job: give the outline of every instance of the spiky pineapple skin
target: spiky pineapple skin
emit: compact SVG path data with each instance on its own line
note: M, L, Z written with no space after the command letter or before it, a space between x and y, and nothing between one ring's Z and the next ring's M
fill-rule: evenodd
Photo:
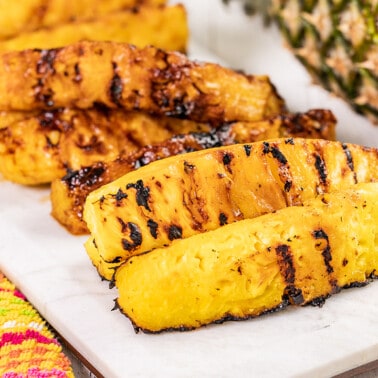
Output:
M326 88L347 100L357 111L369 117L373 122L378 123L378 1L344 0L311 0L306 1L288 0L273 0L272 12L276 17L286 39L296 55L308 69L312 76Z
M265 2L270 5L269 14L278 24L281 31L293 52L306 67L314 79L328 90L347 100L356 111L366 116L377 125L378 123L378 0L272 0ZM257 0L244 0L244 3L255 9L264 11Z

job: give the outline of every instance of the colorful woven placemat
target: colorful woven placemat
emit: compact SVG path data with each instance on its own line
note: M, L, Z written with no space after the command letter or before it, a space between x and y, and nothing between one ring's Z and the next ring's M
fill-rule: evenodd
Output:
M59 378L68 377L74 377L70 360L67 357L62 350L62 347L47 324L42 318L37 311L5 276L0 271L0 374L2 378L22 378L26 377L39 378L55 377Z

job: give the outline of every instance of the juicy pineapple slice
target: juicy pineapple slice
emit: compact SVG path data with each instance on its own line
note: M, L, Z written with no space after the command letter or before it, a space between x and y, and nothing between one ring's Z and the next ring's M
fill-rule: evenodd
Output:
M327 297L343 288L358 283L366 283L378 270L378 183L356 184L353 188L322 195L308 201L302 206L289 207L270 214L233 223L219 229L176 241L166 248L157 249L149 253L133 257L116 270L115 281L119 294L117 302L122 312L130 318L136 330L141 329L146 332L159 332L165 330L190 330L210 323L244 319L284 308L289 305L321 304Z
M107 279L112 279L113 268L132 256L170 244L176 239L186 238L195 234L215 229L227 224L247 218L251 218L289 206L299 205L318 194L342 188L360 182L378 181L378 150L355 145L323 140L309 140L298 138L272 140L247 144L240 144L195 152L160 160L127 174L89 194L85 203L84 218L92 235L86 243L87 252L101 275Z
M160 5L168 2L165 0L76 0L67 4L66 0L21 0L16 2L4 1L0 1L0 39L6 39L24 32L31 31L45 27L53 27L59 24L69 22L73 20L85 20L97 18L101 16L127 8L132 8L141 4L146 4Z
M302 114L285 114L257 122L236 122L225 125L218 130L213 130L208 133L193 133L176 136L161 143L143 147L136 152L123 154L112 161L95 163L91 166L86 166L76 171L70 171L63 177L53 181L51 187L51 193L52 215L72 233L77 234L87 233L88 229L82 218L83 209L85 200L89 193L103 185L108 183L137 168L156 160L179 154L222 145L229 145L235 143L246 143L276 137L293 137L322 138L334 141L336 121L332 113L326 110L314 109ZM180 127L183 133L184 127Z
M50 49L65 46L83 40L126 42L141 47L151 45L168 50L186 52L188 37L188 27L185 9L182 5L160 7L143 5L138 8L128 9L113 13L102 15L98 18L85 21L71 22L18 35L10 39L0 42L0 52L19 50L24 50L30 48Z
M19 110L50 109L63 107L80 108L90 108L97 104L112 108L122 108L126 110L141 110L156 114L188 119L200 122L210 122L214 125L232 121L255 121L283 111L284 103L266 76L254 76L241 74L215 64L190 61L185 55L175 52L167 52L151 46L140 49L128 44L109 42L95 42L83 41L59 49L45 50L28 50L20 52L12 52L0 54L0 110Z
M185 120L180 120L167 117L156 117L140 112L129 112L121 110L108 110L97 108L83 110L66 108L53 111L43 111L19 121L14 121L7 127L0 128L0 171L7 180L26 185L34 185L48 183L55 179L63 177L66 173L93 164L98 161L109 161L117 158L120 154L133 152L145 145L161 142L179 133L206 131L211 130L208 125Z

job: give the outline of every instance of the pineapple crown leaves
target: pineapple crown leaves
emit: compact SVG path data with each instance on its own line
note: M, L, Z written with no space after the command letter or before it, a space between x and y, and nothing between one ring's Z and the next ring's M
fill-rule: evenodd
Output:
M247 14L253 14L260 13L267 20L276 22L293 52L297 57L307 68L316 82L320 82L326 88L346 99L360 112L365 114L378 124L378 0L225 0L221 0L226 4L232 1L238 2L243 5Z

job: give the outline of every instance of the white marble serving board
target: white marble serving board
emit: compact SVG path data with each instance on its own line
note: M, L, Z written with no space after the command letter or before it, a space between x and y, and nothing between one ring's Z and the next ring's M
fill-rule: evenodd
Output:
M106 377L324 377L334 375L378 359L378 281L362 288L346 290L328 299L323 307L293 308L251 320L211 326L187 333L166 333L155 335L135 334L129 320L118 311L111 311L117 290L108 288L108 283L101 281L86 255L83 246L86 237L76 237L69 234L50 217L49 188L27 188L1 180L0 185L0 268L25 294L52 326L96 369ZM220 0L187 1L192 29L192 40L198 39L205 47L192 43L190 56L202 59L220 61L236 68L242 68L251 73L268 73L293 110L306 110L312 107L330 107L340 120L338 135L340 140L378 147L378 128L356 114L345 104L317 87L312 86L306 73L296 60L283 48L276 30L264 31L258 21L246 19L235 5L224 10Z

